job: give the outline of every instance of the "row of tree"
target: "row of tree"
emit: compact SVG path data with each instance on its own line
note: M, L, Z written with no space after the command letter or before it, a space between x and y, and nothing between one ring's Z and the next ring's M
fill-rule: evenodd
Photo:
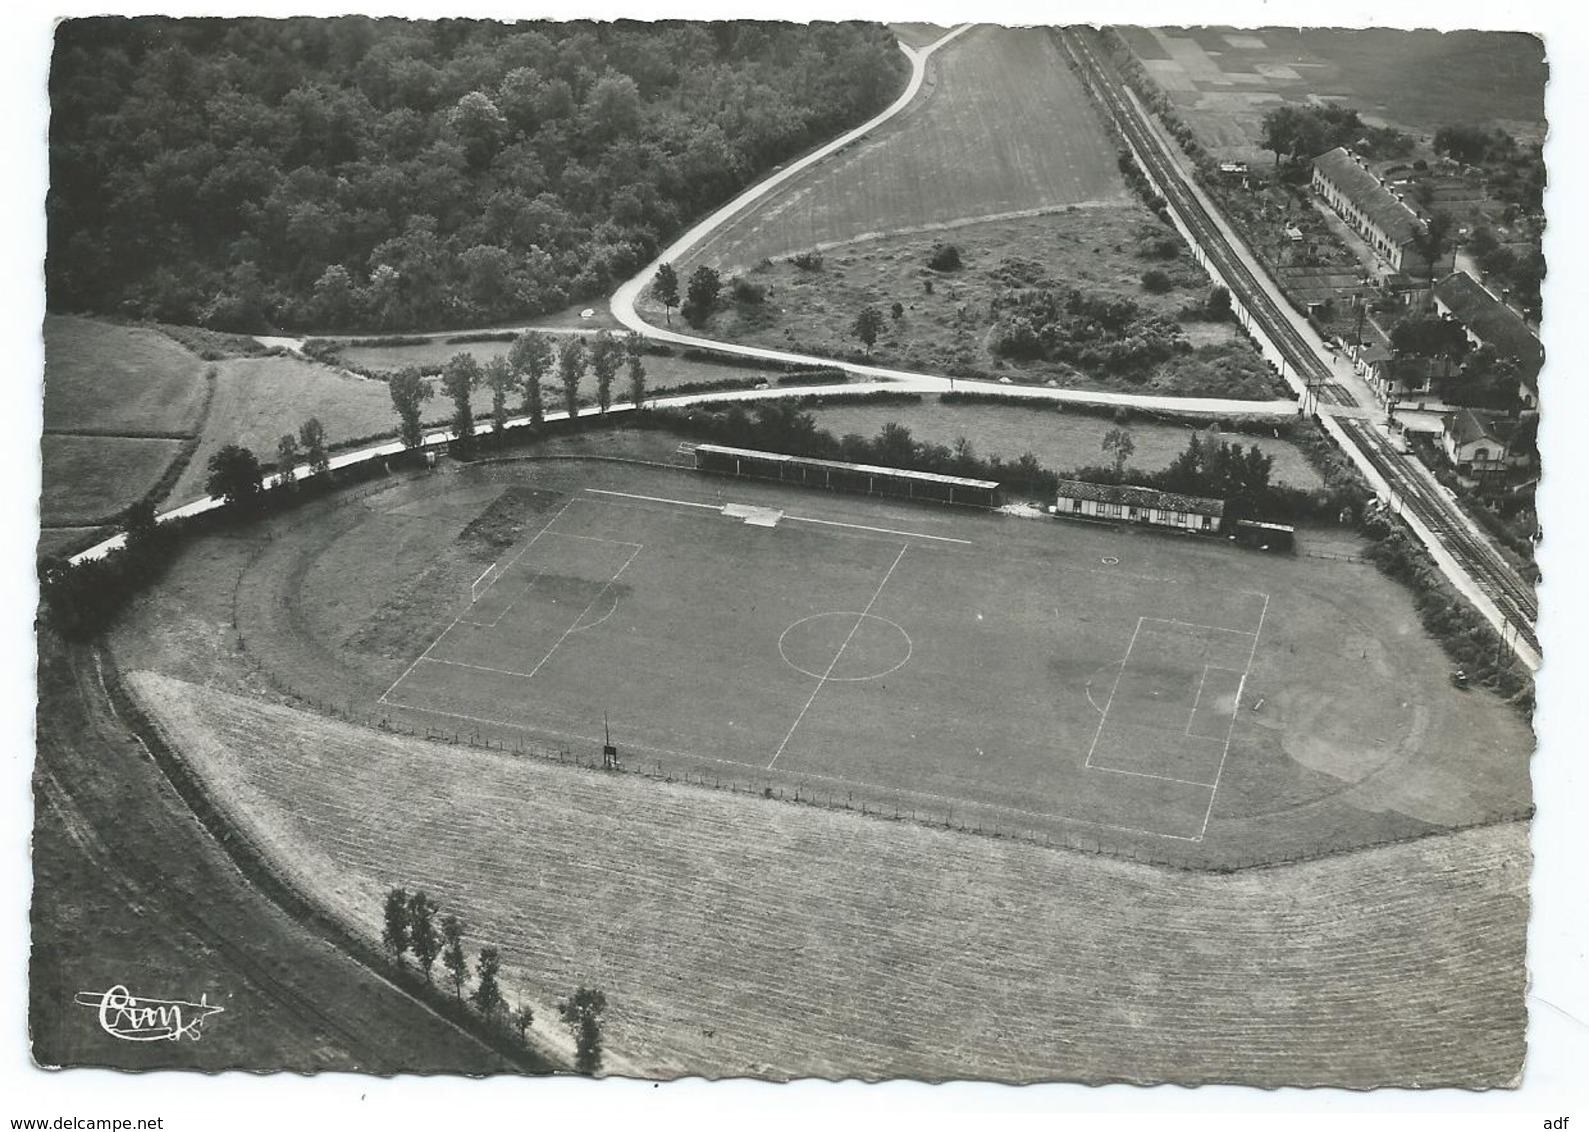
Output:
M534 315L607 290L639 269L687 223L777 163L873 115L898 91L908 66L891 33L876 24L419 21L352 17L332 19L77 19L58 28L51 72L48 287L51 308L115 313L250 332L274 326L322 330L475 323Z
M406 956L411 955L428 985L433 985L433 968L439 957L460 1003L472 977L474 984L467 999L489 1023L511 1025L523 1042L535 1018L533 1008L522 1000L510 1007L500 983L501 955L499 948L487 944L479 948L472 975L464 946L465 924L453 913L444 913L422 890L410 893L398 886L387 891L383 912L382 944L400 969L405 966ZM601 1023L607 1003L602 991L581 986L567 999L559 1003L559 1013L575 1039L577 1072L592 1076L600 1070L603 1049Z

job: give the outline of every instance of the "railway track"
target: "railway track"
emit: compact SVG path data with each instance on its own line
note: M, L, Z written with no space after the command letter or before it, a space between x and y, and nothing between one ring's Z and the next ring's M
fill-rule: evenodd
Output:
M1271 341L1321 404L1356 407L1356 398L1339 383L1289 317L1235 250L1200 200L1189 189L1180 170L1126 93L1124 82L1104 59L1093 32L1063 27L1057 31L1059 41L1112 120L1139 156L1139 160L1233 292L1233 296L1263 325ZM1487 540L1471 532L1452 502L1433 489L1426 477L1367 423L1342 415L1335 418L1362 453L1496 606L1522 639L1537 652L1537 599L1532 584L1507 562Z
M1355 404L1355 398L1335 381L1331 372L1234 249L1199 199L1187 188L1180 170L1164 152L1161 143L1137 111L1125 91L1125 85L1112 68L1103 61L1099 50L1089 41L1091 34L1064 27L1057 32L1061 44L1078 64L1081 73L1138 156L1147 173L1170 202L1241 304L1263 324L1270 339L1297 373L1311 387L1331 387L1334 395L1346 398L1332 403Z
M1534 588L1483 538L1474 534L1453 511L1453 507L1413 464L1413 459L1395 450L1377 430L1364 421L1341 417L1337 421L1409 510L1429 528L1537 653L1539 644L1534 628L1539 612Z

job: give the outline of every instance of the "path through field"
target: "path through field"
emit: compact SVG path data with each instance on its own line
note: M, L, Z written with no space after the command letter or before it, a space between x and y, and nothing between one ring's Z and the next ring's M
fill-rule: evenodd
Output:
M470 947L501 947L510 989L539 1003L538 1018L579 983L603 987L612 1004L609 1046L643 1075L834 1075L1326 1084L1504 1085L1521 1070L1528 827L1509 823L1295 866L1224 875L1179 872L1066 852L387 735L143 672L132 677L142 699L247 833L302 885L366 933L379 933L382 892L393 884L423 889L469 924Z

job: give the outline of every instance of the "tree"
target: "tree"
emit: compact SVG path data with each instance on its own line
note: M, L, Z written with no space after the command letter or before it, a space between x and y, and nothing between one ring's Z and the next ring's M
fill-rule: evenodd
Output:
M1127 464L1135 450L1134 441L1129 431L1120 427L1113 427L1105 434L1101 442L1101 448L1107 454L1112 454L1116 477L1122 477Z
M299 441L308 464L310 475L323 474L329 470L330 460L326 445L326 434L323 426L317 417L310 417L300 426Z
M467 984L469 977L467 958L462 947L463 925L455 915L449 914L441 920L441 930L444 943L441 955L442 963L447 969L455 987L455 996L461 1000L463 987Z
M241 509L250 507L259 494L262 474L258 461L252 451L239 445L232 444L225 446L210 457L207 467L206 491L213 496L223 498L228 505Z
M278 438L275 485L279 489L291 489L296 482L293 476L294 469L299 461L299 446L297 437L291 433L287 433Z
M528 1005L521 1001L511 1014L511 1021L518 1034L521 1042L525 1040L528 1028L534 1023L534 1010Z
M497 947L485 946L480 951L476 967L477 985L471 996L471 1000L484 1016L494 1018L505 1007L505 1000L499 985L500 956Z
M884 325L883 315L874 307L867 305L859 312L852 327L852 332L864 343L868 357Z
M627 361L631 403L637 411L643 407L646 391L646 372L643 360L644 338L636 332L631 332L624 341Z
M160 541L161 534L153 502L146 497L131 504L122 512L121 525L125 537L124 548L129 557L138 557Z
M1480 164L1489 158L1492 148L1499 144L1496 134L1479 126L1467 124L1442 126L1434 133L1433 144L1435 151L1467 164Z
M579 385L588 363L587 351L583 338L571 337L558 350L558 372L563 391L566 410L570 423L578 423L578 395Z
M1447 248L1452 222L1451 217L1443 212L1434 212L1413 236L1414 249L1425 263L1426 282L1432 287L1438 261Z
M596 378L598 402L601 413L605 414L609 410L611 399L611 388L624 351L623 345L606 329L597 332L589 351L590 367Z
M671 326L671 308L679 304L679 281L675 268L669 263L663 263L658 267L651 286L651 293L653 298L664 305L667 323Z
M721 280L718 272L707 265L700 265L691 275L688 282L686 298L681 310L689 324L698 329L703 327L715 308L721 288Z
M515 339L509 351L509 361L513 368L521 374L524 392L524 411L530 418L533 427L540 428L544 423L542 380L551 368L554 352L548 337L539 331L526 331Z
M500 435L505 429L508 415L507 398L517 387L517 377L507 357L499 355L490 359L485 365L483 371L484 380L492 395L492 410L493 432Z
M424 975L428 985L432 980L432 967L441 949L441 940L436 928L435 919L436 907L423 892L415 892L408 900L406 915L409 945Z
M559 1010L563 1020L572 1032L576 1042L576 1071L586 1075L593 1075L600 1070L602 1054L601 1017L607 1005L604 994L598 990L581 986L570 999L559 1003Z
M481 366L470 352L458 352L444 364L442 376L442 388L453 401L455 409L452 423L455 435L460 440L467 442L474 435L474 424L471 398L473 390L479 386L482 376Z
M398 965L402 965L404 955L410 948L409 923L409 896L402 887L394 887L388 891L385 903L382 942Z
M394 407L400 419L400 438L407 448L417 448L422 444L423 438L421 415L423 402L433 398L434 390L416 366L408 366L391 375L388 381L389 393Z

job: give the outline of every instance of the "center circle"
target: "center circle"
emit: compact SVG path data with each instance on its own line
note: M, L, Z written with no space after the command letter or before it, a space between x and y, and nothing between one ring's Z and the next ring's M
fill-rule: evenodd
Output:
M832 681L850 682L877 679L902 667L910 659L914 644L904 629L894 621L869 613L836 611L817 614L794 622L779 635L778 648L784 662L805 676Z

